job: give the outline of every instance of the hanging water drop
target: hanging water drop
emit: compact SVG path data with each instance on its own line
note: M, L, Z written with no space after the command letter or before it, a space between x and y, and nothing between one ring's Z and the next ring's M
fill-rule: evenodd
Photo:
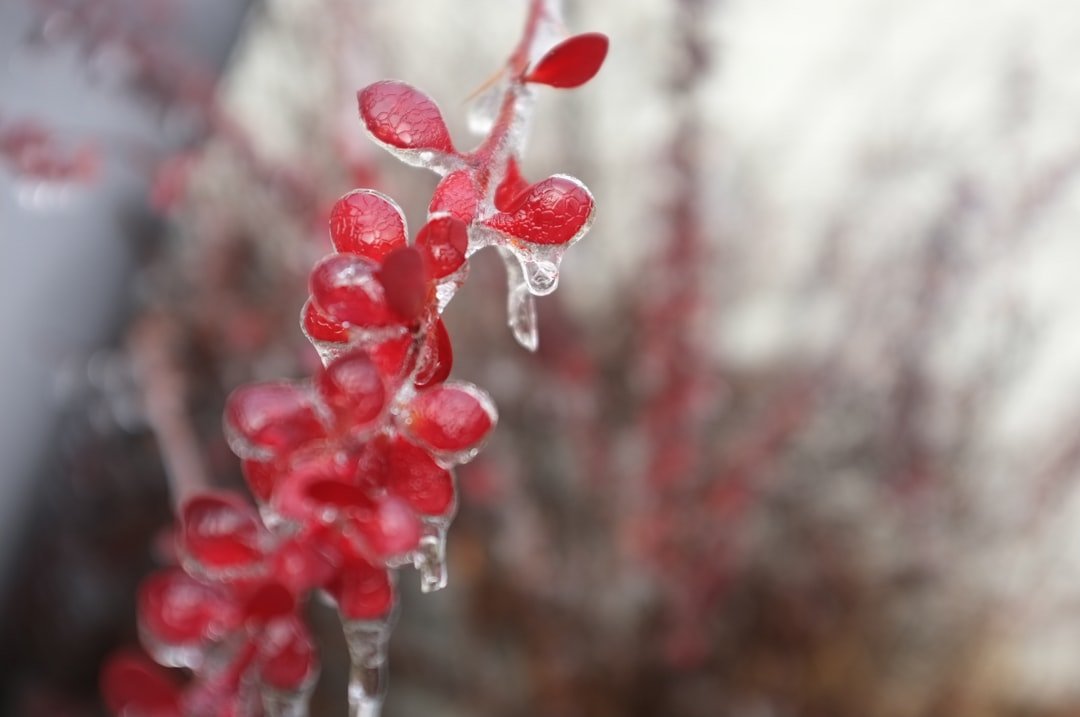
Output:
M535 296L543 296L551 293L557 288L559 277L559 269L558 260L554 261L529 259L531 260L524 260L522 265L525 281L531 294Z

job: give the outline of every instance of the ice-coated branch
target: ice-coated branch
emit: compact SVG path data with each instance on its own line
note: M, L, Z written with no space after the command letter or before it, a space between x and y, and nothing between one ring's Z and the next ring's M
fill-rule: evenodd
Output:
M522 38L483 106L496 108L485 136L472 152L458 152L433 99L397 80L378 82L358 92L359 115L372 139L408 164L430 169L443 176L429 205L427 221L411 240L403 211L389 197L370 189L357 189L340 198L330 214L329 232L334 251L316 264L309 277L310 297L301 312L301 327L323 360L323 368L306 380L241 385L225 402L225 434L241 465L257 507L232 493L201 493L186 497L180 510L177 546L181 565L150 576L139 594L140 637L159 665L189 668L194 678L184 686L145 660L126 654L108 665L103 680L109 708L122 715L275 715L301 717L319 671L315 648L301 610L314 592L337 605L353 662L348 695L352 717L378 717L387 687L387 645L396 613L396 571L407 564L417 568L424 593L447 585L446 535L458 503L453 468L474 458L494 428L498 416L490 396L474 385L449 379L454 352L440 314L467 277L469 255L493 245L507 261L511 283L509 305L514 335L529 348L537 346L533 297L555 290L561 256L589 229L595 204L580 181L560 174L530 185L519 170L535 84L564 88L580 86L598 71L608 48L605 36L591 33L553 42L561 26L556 2L532 0Z

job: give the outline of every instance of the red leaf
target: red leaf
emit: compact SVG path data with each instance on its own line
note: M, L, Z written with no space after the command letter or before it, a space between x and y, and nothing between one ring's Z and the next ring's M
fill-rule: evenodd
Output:
M433 218L421 228L416 238L416 247L421 251L427 270L432 277L438 279L448 276L459 269L465 263L468 244L468 231L464 222L452 216L443 215Z
M349 338L347 330L342 324L334 320L325 314L310 299L304 304L301 320L302 329L310 340L328 343L346 343Z
M262 461L250 459L246 459L241 462L242 472L249 488L257 499L264 502L269 500L276 484L281 476L282 468L277 461Z
M416 352L413 345L413 340L410 335L406 334L400 337L386 340L369 348L369 355L383 376L391 386L396 386L394 380L406 374L410 373L416 359Z
M471 224L476 215L481 196L481 192L470 172L465 170L459 170L449 174L437 185L428 209L429 214L444 212L448 213L467 224Z
M583 234L594 212L594 200L586 188L576 179L563 175L555 175L533 185L523 192L502 211L486 221L486 225L500 232L533 244L558 245L569 243Z
M303 523L314 524L325 519L331 520L335 517L326 513L326 508L340 508L345 502L338 493L347 493L349 502L356 497L351 485L355 474L356 462L348 452L338 452L321 447L297 458L275 488L271 503L275 511L283 517ZM327 484L331 483L340 484L340 489Z
M494 198L494 204L499 211L506 211L523 192L528 189L528 183L522 175L516 160L512 155L507 164L506 172L502 182L497 186Z
M316 586L322 585L333 575L335 556L332 551L327 551L320 536L309 530L294 536L278 547L272 558L271 573L295 594L303 594Z
M394 440L388 455L389 475L388 490L406 501L414 511L429 516L442 516L451 508L454 498L454 489L452 476L448 471L437 464L427 451L399 437Z
M378 567L355 555L342 569L327 588L337 601L343 617L348 620L362 620L379 618L388 614L392 610L394 599L394 591L387 569Z
M359 254L378 261L390 252L407 244L407 232L405 219L401 210L395 202L381 193L368 189L357 189L338 199L331 212L330 219L330 232L333 245L338 252Z
M255 510L236 495L229 493L210 493L198 495L185 503L181 510L182 540L182 551L203 570L214 571L250 568L261 560L262 552L260 544L262 536L261 523Z
M447 383L419 392L410 405L409 429L415 438L424 445L440 452L459 452L471 449L478 445L493 428L496 418L494 406L487 394L469 383Z
M390 309L382 285L375 277L377 265L367 258L351 254L336 254L325 257L315 266L310 275L309 286L316 306L334 321L367 328L382 327L398 323Z
M428 284L423 259L418 251L413 246L394 251L387 256L377 274L377 278L383 287L388 305L402 321L413 322L420 317L426 306L428 295Z
M305 491L308 498L321 506L330 507L337 510L352 510L369 511L374 508L374 504L363 488L358 485L331 479L326 479L310 483Z
M295 611L297 607L296 599L290 590L283 584L275 581L267 583L259 587L248 599L244 608L244 613L250 624L263 625L271 621L285 616Z
M172 664L183 665L195 654L183 655L184 651L198 651L207 642L236 627L241 619L235 607L213 588L196 580L177 568L154 572L139 585L137 607L141 634L164 654L176 656L177 661L164 660Z
M260 676L263 683L279 690L297 691L313 679L317 666L317 662L314 642L306 626L300 619L293 618L276 622L263 632L259 645L261 664Z
M355 350L336 359L317 375L315 385L322 399L346 429L364 426L378 417L386 403L386 390L378 368L365 351Z
M442 319L438 318L432 328L427 334L421 350L421 359L422 365L414 381L416 387L421 388L441 383L447 379L451 371L453 362L453 351L450 338Z
M138 715L146 717L179 717L181 713L181 691L179 683L163 670L138 653L127 651L112 657L103 668L101 676L101 692L108 710L115 715Z
M412 86L398 81L387 80L374 83L358 93L359 110L366 127L375 139L394 148L408 150L430 150L451 154L454 150L447 128L438 107L432 99Z
M350 516L353 528L362 540L366 554L381 561L391 558L405 555L418 545L422 529L420 521L407 502L394 496L383 496L375 505L372 511L365 514L355 513Z
M285 455L302 445L325 435L325 430L317 414L307 391L286 381L241 386L232 392L226 402L224 417L227 438L232 449L240 457L262 459Z
M560 88L572 88L580 86L594 77L600 69L607 55L609 44L607 36L600 33L585 33L568 38L551 49L537 62L526 76L525 81Z

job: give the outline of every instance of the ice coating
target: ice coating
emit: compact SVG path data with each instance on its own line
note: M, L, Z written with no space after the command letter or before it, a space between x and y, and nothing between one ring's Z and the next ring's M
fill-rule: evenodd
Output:
M551 246L557 245L568 246L580 239L588 231L593 217L595 204L591 194L579 180L566 175L554 175L525 189L506 209L484 220L484 224L495 231L529 244Z
M403 423L413 439L431 452L446 466L465 462L473 458L497 422L497 412L489 395L472 384L458 381L450 381L421 391L409 402Z
M210 580L229 580L257 575L262 569L262 560L269 537L262 525L255 510L234 495L221 493L198 495L182 507L182 538L179 542L178 553L187 573Z
M314 690L315 683L313 679L311 684L304 689L293 691L279 690L265 687L261 692L264 710L267 717L308 717L308 709L311 695Z
M429 206L429 216L433 217L441 213L446 213L459 219L467 224L473 221L478 211L482 196L481 189L472 176L471 172L464 170L460 170L449 173L437 186Z
M140 588L138 599L139 632L144 645L159 664L174 667L197 668L203 664L207 642L232 629L241 620L237 611L222 598L218 592L178 570L155 572Z
M449 304L456 293L464 284L468 275L468 266L466 265L458 271L445 277L437 282L435 288L436 301L437 305L436 308L437 312L441 314Z
M367 129L375 139L387 146L402 150L428 151L442 153L453 153L454 149L445 122L437 105L430 97L408 84L391 79L371 84L358 93L359 111Z
M493 128L506 92L508 83L505 72L501 72L499 76L488 86L471 99L468 105L466 120L469 131L477 135L483 136L488 134Z
M346 194L337 201L332 209L329 222L331 240L336 251L340 252L360 254L375 260L381 259L394 250L406 246L408 234L406 220L400 207L389 197L372 189L356 189Z
M291 382L270 382L243 386L233 391L227 399L224 415L225 434L231 448L239 457L260 460L266 460L301 443L313 440L324 433L325 425L314 404L308 386Z
M318 667L315 657L315 647L311 637L303 623L296 616L289 619L275 621L265 630L259 652L262 663L261 676L262 688L260 692L267 717L305 717L308 713L308 704L318 676Z
M397 323L397 317L388 302L384 286L377 278L378 264L362 256L351 254L332 254L321 260L311 272L309 283L312 299L321 312L337 323L363 328L379 328L392 326Z

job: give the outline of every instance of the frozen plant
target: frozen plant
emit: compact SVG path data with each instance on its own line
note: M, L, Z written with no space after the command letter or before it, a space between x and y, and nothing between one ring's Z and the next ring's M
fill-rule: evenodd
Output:
M551 46L562 27L558 5L550 0L531 0L524 35L493 87L478 99L470 124L487 136L471 153L455 150L437 105L419 90L398 81L380 81L358 92L360 116L370 136L400 159L443 175L428 208L428 220L411 243L402 211L389 197L363 188L342 196L330 214L330 235L335 252L319 261L309 276L310 297L301 313L301 325L325 366L309 380L252 384L235 389L227 402L224 421L229 444L240 459L257 508L238 495L173 486L182 499L176 540L179 563L147 578L137 597L142 645L161 666L187 669L187 682L134 652L116 656L103 671L103 690L109 709L124 717L305 715L318 670L315 644L303 617L303 604L314 593L332 602L340 613L352 662L349 698L351 715L377 716L386 691L386 648L395 615L396 570L413 564L425 593L446 586L445 540L457 502L452 468L473 458L497 421L489 395L471 384L450 380L452 344L439 315L466 278L470 254L494 245L508 264L510 324L520 343L533 350L538 343L533 297L555 290L562 253L588 230L594 211L593 197L579 180L559 174L530 185L518 169L536 84L569 89L585 83L599 70L607 51L607 38L598 34L577 35Z

